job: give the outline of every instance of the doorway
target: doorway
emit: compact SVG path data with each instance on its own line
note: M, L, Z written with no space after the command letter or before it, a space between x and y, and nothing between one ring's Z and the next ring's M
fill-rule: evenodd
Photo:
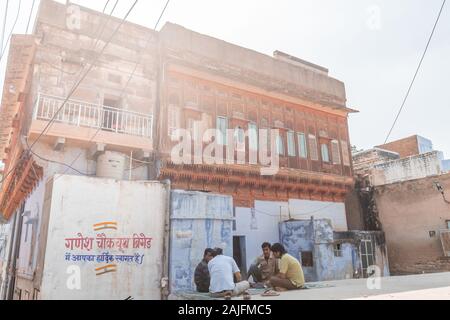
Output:
M370 267L375 265L375 249L373 243L371 239L363 239L361 240L360 249L360 254L361 262L362 274L364 278L367 278L371 276L371 274L368 274L368 270Z
M121 115L118 111L121 107L121 103L120 99L109 98L105 98L103 104L103 114L102 129L108 131L119 131L119 126Z
M246 252L246 237L244 236L234 236L233 239L233 257L241 271L242 279L246 279L247 277L247 273Z

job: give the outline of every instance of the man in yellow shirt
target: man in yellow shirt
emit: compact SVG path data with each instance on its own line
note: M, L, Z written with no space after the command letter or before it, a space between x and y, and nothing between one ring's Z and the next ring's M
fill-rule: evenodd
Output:
M295 258L287 253L283 245L278 243L271 246L271 250L275 258L280 259L279 269L279 273L274 276L270 278L270 283L277 291L281 291L302 289L305 283L303 270L299 261Z

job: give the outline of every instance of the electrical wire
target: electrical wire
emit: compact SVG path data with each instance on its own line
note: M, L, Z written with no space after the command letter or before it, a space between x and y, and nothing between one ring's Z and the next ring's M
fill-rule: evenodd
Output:
M96 50L98 43L100 40L106 28L106 26L110 20L119 2L119 0L116 0L116 1L104 24L100 26L96 33L97 34L96 39L93 46L90 47L90 50ZM110 0L108 0L108 1L104 8L102 13L105 13L106 8L109 3Z
M393 124L388 134L384 143L385 144L387 143L394 129L405 106L417 77L425 57L432 39L439 21L445 5L447 0L443 0L439 13L433 27L431 34L429 38L426 46L412 80L407 91L406 95L403 100L402 104L397 114Z
M129 168L124 170L127 172L132 171L133 171L146 166L148 164L143 164L139 165L135 167L131 168L131 171Z
M111 11L108 15L108 17L95 33L95 35L93 39L93 44L89 47L88 51L95 51L100 38L103 34L106 26L110 20L118 4L118 0L116 0L116 2ZM75 76L80 75L83 69L83 67L78 71L74 72L70 72L65 70L62 68L57 66L50 62L43 59L40 62L46 64L52 68L58 71L71 76ZM104 14L108 5L109 4L111 0L108 0L105 5L102 12Z
M1 185L1 183L2 185L5 180L6 182L6 180L11 173L16 169L23 159L24 155L22 155L13 167L14 168L12 168L5 174L3 176L0 182L0 187Z
M110 2L110 0L107 0L102 11L102 13L105 13L106 9Z
M55 113L52 118L47 124L37 138L31 146L31 149L47 131L52 125L58 115L61 111L64 106L79 86L87 76L94 67L102 55L105 50L124 23L135 7L139 0L135 0L133 4L121 22L114 31L95 59L87 70L79 80L75 84L70 91L68 96L64 100L61 105Z
M0 42L0 55L4 54L3 53L3 45L6 29L7 18L9 9L9 0L7 0L6 3L6 5L4 17L2 28L2 34Z
M90 46L89 51L93 50L95 51L98 43L105 30L106 26L110 20L118 4L119 0L116 0L116 1L112 9L104 23L99 27L97 32L96 33L94 45ZM81 156L83 152L80 152L77 156L71 163L64 172L63 175L67 173L69 170ZM101 130L101 125L99 125L99 127L94 134L90 139L88 142L88 144L92 142ZM107 7L111 0L107 0L104 7L102 11L103 15L105 12ZM74 75L79 74L83 71L81 69L80 72L70 73L68 74ZM51 64L47 62L49 64L56 69L60 69ZM63 72L68 73L61 69L60 71Z
M34 152L30 147L27 139L26 138L24 139L28 148L27 152L28 151L35 156L40 159L47 162L56 164L64 166L76 172L81 175L86 176L92 176L92 175L82 172L75 168L67 164L66 163L48 159Z
M138 66L141 62L143 55L141 54L138 60L135 65L133 70L128 79L127 82L120 95L122 99L123 95L128 87L137 70ZM167 0L163 9L156 23L155 24L154 30L156 30L171 0ZM148 37L144 46L144 52L146 51L149 43L152 38L152 34L150 32L149 37Z
M309 212L292 215L289 216L293 217L297 217L309 215L317 213L329 208L335 205L335 203L331 203L322 208ZM281 215L279 214L273 214L266 212L260 210L255 208L254 210L259 213L268 216L274 217L278 217Z
M16 25L19 17L20 16L20 12L22 1L23 0L19 0L19 3L17 12L16 17L10 32L8 36L7 40L4 47L2 48L0 58L0 64L2 60L7 47L10 41Z
M26 151L31 153L42 160L53 163L59 164L67 167L68 168L72 169L80 174L87 175L79 171L68 164L47 159L35 153L32 149L39 140L51 126L54 121L55 121L56 117L70 98L81 83L87 76L101 56L118 31L124 23L135 7L140 0L135 0L133 4L128 11L106 43L84 75L82 77L72 88L69 93L69 94L46 126L42 131L38 137L32 144L31 146L27 144L28 149ZM2 179L0 183L3 183L6 179L17 167L24 159L19 159L15 165ZM19 4L19 10L20 8L20 2Z
M19 5L16 17L10 33L5 44L5 46L3 46L4 38L6 30L7 15L9 10L9 0L7 0L6 4L6 8L4 18L1 41L0 46L0 64L2 60L8 44L12 36L12 34L17 23L20 12L21 4L21 0L19 1ZM0 182L0 185L8 178L11 173L15 170L22 160L23 154L21 157L13 167L13 168L9 170L6 174L4 174Z
M32 16L36 0L33 0L32 5L29 16L26 29L26 33L28 34L28 31Z
M124 93L135 73L137 69L137 67L140 63L142 58L142 56L141 56L136 63L134 69L121 93L120 98L122 98ZM156 23L155 24L155 28L153 29L156 29L160 22L170 2L170 0L168 0L165 5ZM91 143L102 129L100 125L99 127L94 134L87 143ZM134 170L149 164L153 164L150 162L146 162L135 159L133 159L133 161L142 163L144 165L131 169ZM83 152L80 152L74 160L72 161L71 166L73 166L76 161L80 158ZM146 43L144 46L144 52L146 48L147 49L148 44L151 38L151 34L150 34L146 41ZM103 13L106 9L107 4L108 6L109 0L108 1L103 9ZM111 15L117 5L117 1L111 13ZM130 169L125 170L130 172ZM96 46L95 44L94 48L94 50ZM129 159L130 157L126 155ZM66 170L65 174L68 171Z

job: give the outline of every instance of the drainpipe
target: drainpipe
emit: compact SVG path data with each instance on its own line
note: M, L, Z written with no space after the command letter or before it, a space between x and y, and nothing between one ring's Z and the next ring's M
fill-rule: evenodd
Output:
M162 267L161 284L161 300L168 300L170 293L169 265L170 261L169 257L170 255L170 223L171 201L171 184L170 180L166 180L162 182L165 186L166 192L167 192L166 199L165 217L164 228L163 253L163 257L162 261L163 265Z
M6 296L6 300L13 300L14 296L14 292L16 281L16 276L17 260L19 255L20 249L22 229L23 220L24 204L22 204L20 211L16 213L15 222L14 240L12 246L11 255L9 261L10 267L8 266L8 277Z

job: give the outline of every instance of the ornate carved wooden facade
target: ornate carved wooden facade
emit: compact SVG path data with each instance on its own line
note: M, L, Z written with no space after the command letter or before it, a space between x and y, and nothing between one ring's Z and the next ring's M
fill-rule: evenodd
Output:
M173 66L167 74L163 90L163 103L160 126L160 150L164 159L160 174L161 179L170 179L175 188L223 193L233 195L236 206L253 207L254 200L286 201L290 199L300 199L343 202L347 192L353 185L347 117L348 110L338 111L324 109L320 110L265 94L253 92L245 84L240 87L238 82L233 85L221 83L205 74L200 74L193 69L191 74L184 68ZM227 129L248 131L251 127L261 129L278 129L282 140L280 154L280 171L275 176L262 176L258 165L249 165L251 145L248 135L245 139L246 164L224 165L191 164L175 165L170 158L171 149L178 143L172 141L171 136L175 129L182 128L189 130L194 141L202 138L207 129L216 128L220 118L225 119ZM209 141L201 144L205 148ZM196 146L192 143L192 154Z

